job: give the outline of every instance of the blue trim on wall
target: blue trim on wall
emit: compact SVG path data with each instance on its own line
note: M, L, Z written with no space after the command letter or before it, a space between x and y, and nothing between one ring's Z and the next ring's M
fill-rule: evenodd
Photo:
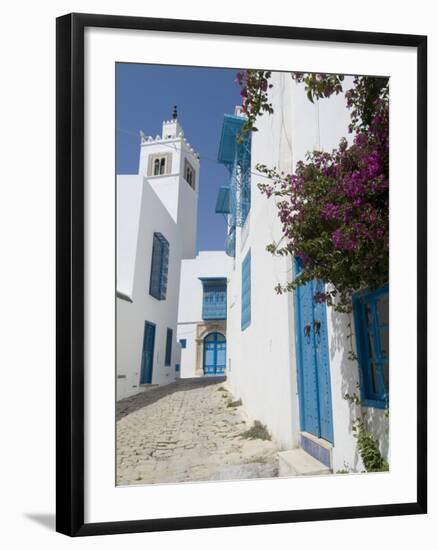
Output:
M144 332L140 373L140 384L148 384L152 383L153 369L156 331L156 325L145 320L144 327ZM149 364L145 364L147 360Z
M164 365L166 366L170 366L171 364L172 348L173 334L173 330L167 327L166 336L165 358L165 362Z
M153 235L153 240L151 266L150 282L149 289L149 294L159 300L165 300L167 293L168 272L169 262L169 243L165 237L159 232L155 232Z
M356 293L353 297L353 308L356 336L356 342L359 365L359 371L361 391L361 401L365 406L382 409L388 408L389 395L385 387L384 372L385 365L389 362L389 358L384 358L382 353L380 333L380 329L387 327L379 322L377 310L377 305L380 299L388 295L389 291L388 285L375 290L366 289ZM376 382L378 386L378 392L374 391L373 386L373 379L372 364L376 364L376 371L377 375ZM365 309L367 305L371 313L371 327L367 322ZM374 351L374 357L370 356L369 341L370 337L372 342L372 348Z
M251 250L249 250L246 255L242 263L242 271L241 275L242 279L241 302L241 329L242 331L249 327L251 323Z
M300 309L300 300L299 293L295 290L293 294L294 302L295 334L295 341L297 353L296 354L296 365L298 388L299 414L300 430L304 432L304 410L303 387L301 365L303 360L302 351L301 340L298 328L301 324ZM293 278L297 277L301 270L301 265L298 258L294 257L293 264Z
M300 440L300 444L301 448L317 460L329 468L331 468L330 451L326 448L318 444L304 435L301 435Z
M213 376L222 375L225 373L226 365L226 339L225 335L219 332L213 332L205 336L203 346L203 371L205 376Z
M231 214L230 205L230 186L226 185L219 188L215 209L215 213L222 214Z

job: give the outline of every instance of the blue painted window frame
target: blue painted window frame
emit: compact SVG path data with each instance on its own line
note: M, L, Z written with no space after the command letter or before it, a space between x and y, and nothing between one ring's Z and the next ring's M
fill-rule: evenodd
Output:
M165 361L164 365L166 366L170 366L171 364L172 346L173 334L173 330L167 327L166 336L165 359Z
M241 275L242 277L241 300L241 329L242 331L249 327L251 323L251 250L249 250L246 255L242 263L242 271Z
M251 134L243 134L241 139L237 139L246 121L246 117L234 115L224 115L218 155L218 162L224 164L230 173L230 184L220 188L216 206L216 212L227 215L227 224L229 229L227 237L226 250L227 255L235 258L235 228L244 226L251 208Z
M388 375L385 376L385 370L388 371L389 357L384 354L381 336L382 331L389 331L389 322L386 324L379 319L378 308L379 301L389 297L389 290L387 285L376 290L367 290L356 293L353 297L353 307L356 335L357 352L361 384L361 400L364 405L370 407L384 409L388 408L389 402L389 386ZM376 366L373 371L373 364Z
M168 272L169 264L169 243L165 237L159 232L154 232L153 239L150 281L149 290L149 294L158 300L165 300L167 293Z
M202 316L202 320L226 320L227 316L227 283L226 278L200 278L203 285L203 293Z
M226 337L223 333L219 332L211 332L204 337L203 364L203 371L205 376L221 374L219 375L225 374L226 366L226 350L227 342ZM225 346L224 364L218 365L218 349L219 345ZM206 365L206 351L212 351L212 347L208 350L207 347L209 344L213 345L213 364ZM218 374L218 367L224 367L220 368L220 372ZM212 368L214 365L214 372L212 372Z
M183 350L184 349L187 347L187 340L185 339L181 339L179 340L180 346Z
M145 320L144 325L143 340L142 349L142 353L140 371L140 385L152 383L154 362L155 352L156 324ZM145 373L145 368L144 364L145 354L147 346L146 334L148 329L151 329L153 335L150 344L151 366L150 373ZM146 374L150 375L146 380Z

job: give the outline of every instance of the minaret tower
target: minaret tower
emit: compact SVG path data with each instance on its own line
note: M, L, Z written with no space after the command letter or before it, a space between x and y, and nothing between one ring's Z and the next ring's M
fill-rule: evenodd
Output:
M139 173L145 177L168 211L180 228L183 241L183 258L194 258L196 253L197 208L198 204L200 163L199 156L185 138L183 130L178 120L177 107L174 105L172 118L162 122L162 136L146 136L140 131L141 145L139 168Z

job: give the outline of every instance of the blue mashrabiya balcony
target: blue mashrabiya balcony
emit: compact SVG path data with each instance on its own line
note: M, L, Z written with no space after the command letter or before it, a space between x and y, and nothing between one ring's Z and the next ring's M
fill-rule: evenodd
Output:
M230 196L230 185L224 185L219 188L217 199L216 202L215 213L227 215L231 213Z
M216 206L216 212L229 215L228 224L230 227L235 226L241 227L244 225L250 209L251 199L250 177L251 169L251 137L249 133L242 133L242 129L245 123L246 118L240 116L230 115L224 115L222 130L218 155L218 161L226 166L230 174L229 185L220 187L218 199Z
M203 288L203 293L202 316L203 320L225 320L227 317L227 282L226 278L207 277L205 278L200 278Z
M235 257L235 212L232 211L231 198L231 189L230 185L224 185L219 188L216 204L215 212L224 216L228 228L225 248L227 256Z
M244 146L244 143L237 143L237 138L241 131L246 119L242 117L234 115L224 115L222 130L218 154L218 162L227 166L230 170L235 160L237 151Z
M226 166L230 174L229 183L220 187L217 198L215 211L225 216L227 221L228 229L226 252L229 256L235 256L235 231L237 226L243 226L249 213L251 200L250 185L250 169L251 165L250 150L251 146L249 134L241 134L246 118L234 115L224 115L222 130L218 154L218 161Z

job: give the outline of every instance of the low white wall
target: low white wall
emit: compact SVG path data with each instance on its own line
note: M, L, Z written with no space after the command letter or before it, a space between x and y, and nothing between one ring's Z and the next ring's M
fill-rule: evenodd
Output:
M191 378L196 376L196 333L197 323L185 323L183 324L178 324L178 333L177 331L178 346L181 339L186 339L186 348L181 348L180 374L181 378Z

